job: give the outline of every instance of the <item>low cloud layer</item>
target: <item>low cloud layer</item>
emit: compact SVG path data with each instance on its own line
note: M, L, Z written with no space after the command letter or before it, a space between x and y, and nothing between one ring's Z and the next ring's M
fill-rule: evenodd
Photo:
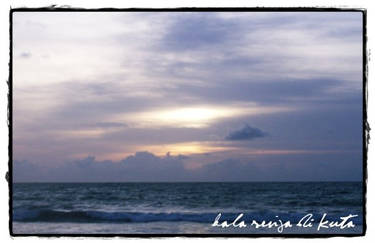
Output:
M361 161L361 152L347 152L344 158L337 162L341 155L336 153L316 154L301 154L269 155L262 157L256 157L228 158L224 160L209 163L197 168L187 168L186 166L191 158L183 155L173 156L169 154L158 156L148 152L138 152L120 161L98 161L92 157L65 163L57 167L49 167L27 161L13 161L13 182L129 182L144 181L148 182L199 181L354 181L360 181L362 177L362 172L361 168L352 163L353 160ZM332 174L333 169L336 173Z

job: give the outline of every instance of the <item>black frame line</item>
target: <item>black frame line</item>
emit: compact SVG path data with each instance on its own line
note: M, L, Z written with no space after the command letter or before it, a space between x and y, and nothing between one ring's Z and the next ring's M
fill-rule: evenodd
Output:
M72 8L69 6L62 6L52 5L52 6L37 8L28 8L26 7L10 9L9 16L10 25L9 29L10 39L9 55L10 59L9 64L9 78L7 82L9 87L8 100L8 121L9 135L8 154L9 158L8 165L9 169L5 176L9 189L9 230L10 236L15 237L33 236L42 237L116 237L143 238L163 238L167 237L212 238L218 237L239 238L255 238L262 237L285 238L320 238L343 237L352 237L365 236L367 231L366 216L366 204L367 182L368 173L367 170L367 159L368 145L370 141L370 126L367 120L367 105L368 93L367 82L368 66L367 43L367 10L363 8L339 8L329 7L325 8L321 7L228 7L192 7L170 8L97 8L93 9L77 8ZM13 90L13 13L17 12L362 12L362 71L363 85L362 89L363 97L363 115L362 128L363 152L362 170L363 174L362 181L362 188L363 218L362 233L357 234L282 234L278 233L266 234L15 234L13 231L13 215L12 211L13 207L13 200L12 196L13 188Z

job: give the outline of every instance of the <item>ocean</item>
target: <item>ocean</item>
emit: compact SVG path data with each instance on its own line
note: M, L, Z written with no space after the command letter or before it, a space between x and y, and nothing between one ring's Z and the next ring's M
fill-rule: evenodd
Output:
M362 182L235 182L231 183L13 183L12 234L203 234L361 234L363 229L363 207ZM343 223L341 217L353 216ZM222 227L225 220L229 227ZM293 226L287 227L287 221ZM319 223L323 224L318 231ZM212 226L217 219L216 226ZM243 221L242 227L238 226ZM329 227L330 222L333 226Z

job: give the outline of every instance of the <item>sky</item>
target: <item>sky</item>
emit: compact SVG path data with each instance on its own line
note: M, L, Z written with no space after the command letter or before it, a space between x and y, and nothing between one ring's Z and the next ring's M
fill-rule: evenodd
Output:
M13 176L15 181L283 181L331 181L362 180L362 109L363 85L362 74L362 14L358 12L13 12Z

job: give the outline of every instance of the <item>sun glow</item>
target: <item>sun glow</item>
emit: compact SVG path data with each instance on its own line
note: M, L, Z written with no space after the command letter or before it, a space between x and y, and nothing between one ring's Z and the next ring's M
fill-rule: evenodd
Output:
M198 106L176 107L161 109L149 110L151 111L138 112L130 114L123 114L115 119L120 119L130 121L137 126L141 127L154 126L163 126L184 127L201 128L206 127L217 121L228 118L251 115L256 115L284 111L287 109L283 107L268 107L258 106L254 103L247 103L245 104L241 103L239 104L233 104L226 106Z
M143 147L139 149L143 149L153 153L156 155L160 156L164 155L168 152L169 152L174 155L183 154L183 155L200 154L216 152L221 152L235 149L235 148L216 145L214 143L210 142L186 142L184 143L167 144L157 145L143 146Z
M152 119L161 122L165 124L181 124L181 126L194 127L202 127L206 126L214 120L237 115L241 113L240 109L227 108L219 107L221 108L215 107L192 107L190 108L180 108L167 110L163 110L152 114Z

